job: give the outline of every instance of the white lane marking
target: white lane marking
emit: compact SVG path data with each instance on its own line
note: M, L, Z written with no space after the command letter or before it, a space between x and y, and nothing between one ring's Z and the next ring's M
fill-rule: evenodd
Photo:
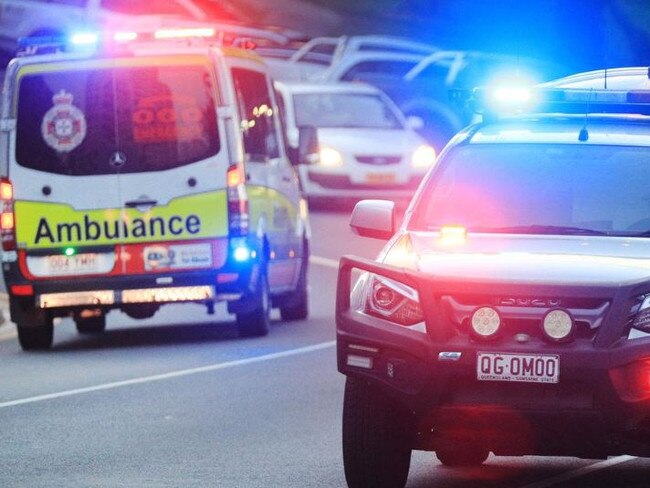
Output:
M15 406L41 402L66 397L129 386L165 380L214 371L283 358L304 354L333 347L336 343L335 341L329 341L291 350L238 360L171 372L98 385L20 399L0 403L0 409Z
M569 471L547 479L523 486L522 488L547 488L572 479L584 476L593 472L604 469L636 459L638 459L634 456L624 455L622 456L618 456L577 469Z
M310 262L314 264L338 270L339 266L339 261L334 259L311 255L310 258ZM13 330L9 330L5 332L0 332L0 342L4 342L15 339L17 336L15 329ZM2 305L2 301L3 295L6 296L6 294L0 293L0 306ZM4 314L8 316L8 311Z
M311 255L310 260L311 263L331 268L338 269L339 267L339 261L334 259L327 258L319 256Z

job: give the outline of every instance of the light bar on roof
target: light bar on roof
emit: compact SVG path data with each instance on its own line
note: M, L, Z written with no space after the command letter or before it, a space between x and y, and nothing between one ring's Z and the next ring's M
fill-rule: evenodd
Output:
M114 40L117 42L123 42L134 41L138 38L138 34L135 32L116 32L114 35Z
M98 43L99 37L97 33L91 32L80 32L74 34L70 36L70 44L81 46L82 45L94 45Z
M492 117L513 114L531 113L604 114L629 114L650 115L650 90L638 90L628 91L624 90L559 88L533 88L527 89L519 88L515 89L499 87L477 88L472 92L461 93L457 91L452 94L454 99L463 104L471 104L476 112Z
M215 37L217 31L213 28L183 28L181 29L165 29L157 30L154 34L154 39L170 39L185 38L208 37Z

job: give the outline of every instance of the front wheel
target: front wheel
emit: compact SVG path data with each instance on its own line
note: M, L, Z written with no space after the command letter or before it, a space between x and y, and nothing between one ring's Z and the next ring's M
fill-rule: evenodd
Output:
M406 483L410 466L411 450L411 432L406 411L397 406L381 392L362 380L348 377L346 381L343 414L343 457L346 480L349 488L403 488Z
M305 320L308 316L309 312L308 280L307 276L308 262L308 254L306 251L303 256L298 283L296 289L286 303L280 307L280 313L282 320L287 321Z
M53 319L45 310L33 309L25 312L20 320L16 321L19 342L23 350L46 350L52 347L53 339Z
M255 301L254 308L249 312L240 313L236 314L236 321L239 335L242 337L248 337L263 336L267 335L270 329L270 318L271 304L268 280L265 268L260 268L258 275L258 280L253 300Z

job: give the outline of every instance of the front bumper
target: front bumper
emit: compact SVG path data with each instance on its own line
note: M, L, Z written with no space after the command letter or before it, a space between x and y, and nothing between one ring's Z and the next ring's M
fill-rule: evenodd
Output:
M389 183L355 183L348 174L340 174L309 171L302 175L302 183L305 193L308 197L363 198L384 198L411 199L424 175L413 175L403 182Z
M419 289L420 296L436 297L435 286L424 289L417 283L431 278L361 259L342 258L340 267L336 310L338 370L344 374L365 379L416 415L418 430L415 448L435 450L436 446L450 438L478 438L497 454L531 454L597 457L621 454L650 455L650 398L624 398L613 381L613 372L620 371L627 365L650 358L650 339L618 340L600 344L598 338L577 340L562 345L534 338L524 343L507 336L494 343L481 342L450 331L440 310L423 305L427 319L426 331L413 330L355 311L350 304L351 270L356 269L379 274ZM539 354L559 356L559 383L549 384L478 380L477 357L479 353Z

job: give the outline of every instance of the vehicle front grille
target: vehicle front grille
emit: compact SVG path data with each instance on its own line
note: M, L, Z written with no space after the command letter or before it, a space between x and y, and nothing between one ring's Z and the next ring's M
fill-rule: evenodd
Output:
M357 155L356 160L360 163L381 166L399 164L403 158L400 156L394 156L372 155L365 155L361 156Z
M440 302L448 318L461 335L470 334L471 317L475 310L484 306L489 306L494 308L498 311L503 322L503 330L502 335L513 337L518 334L524 334L528 336L543 339L542 324L545 315L551 310L560 308L569 312L574 319L575 327L575 338L592 339L603 321L610 304L610 300L603 298L534 296L512 296L457 294L459 295L440 295Z

